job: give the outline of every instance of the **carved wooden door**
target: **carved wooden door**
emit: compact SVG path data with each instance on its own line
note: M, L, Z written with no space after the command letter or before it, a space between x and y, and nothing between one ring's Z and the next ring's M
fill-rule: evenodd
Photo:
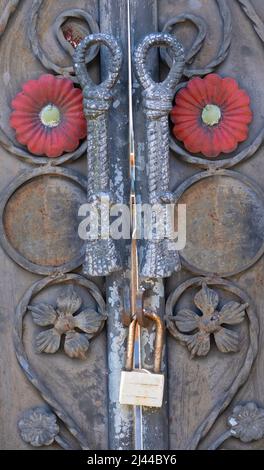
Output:
M102 194L110 203L128 204L130 188L129 171L129 151L128 28L126 0L62 0L56 3L49 0L0 0L1 114L0 118L1 170L0 270L1 420L0 449L62 448L83 449L259 449L263 448L264 427L262 321L264 229L262 80L263 70L264 13L262 0L130 0L133 65L133 101L137 199L139 203L185 204L187 217L186 245L182 250L167 252L167 245L138 241L140 280L147 289L143 300L144 308L159 315L167 327L162 369L167 379L162 409L143 407L137 415L131 407L119 404L119 383L126 356L127 316L130 283L129 240L83 242L78 234L80 206L88 201L94 204ZM152 369L156 328L149 323L141 332L142 367ZM82 50L77 46L85 36L100 33L107 34L94 42L87 38ZM88 156L99 166L87 168L86 118L88 122ZM96 84L102 81L108 86L104 89ZM162 81L156 86L152 80Z

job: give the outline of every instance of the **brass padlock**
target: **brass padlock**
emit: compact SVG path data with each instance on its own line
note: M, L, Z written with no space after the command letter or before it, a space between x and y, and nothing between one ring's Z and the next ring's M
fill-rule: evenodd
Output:
M121 372L121 378L119 400L121 404L137 406L158 407L159 409L162 405L164 388L164 375L160 373L164 339L164 329L163 322L157 314L150 312L145 312L145 314L148 318L156 323L156 332L153 373L150 372L144 369L133 369L134 357L134 348L135 336L137 324L137 320L133 320L130 325L129 329L127 345L126 370Z

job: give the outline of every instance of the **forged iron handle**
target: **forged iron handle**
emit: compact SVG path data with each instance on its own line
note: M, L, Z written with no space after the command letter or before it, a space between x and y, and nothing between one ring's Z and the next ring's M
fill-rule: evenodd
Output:
M143 106L146 117L147 162L148 166L148 201L150 205L159 204L163 206L165 218L166 204L173 202L173 196L169 189L169 132L168 115L172 107L172 100L174 96L176 86L181 78L185 64L184 51L182 47L175 37L165 33L149 34L141 43L136 50L134 59L136 72L139 82L143 88ZM158 278L168 277L175 271L179 270L180 266L179 255L175 250L170 249L170 238L160 239L153 234L153 239L146 242L142 258L140 261L140 274L145 277ZM172 66L168 75L163 82L155 82L151 77L146 67L147 55L151 48L160 46L170 48L172 53ZM169 227L170 233L174 227Z
M101 199L109 203L109 208L114 203L113 196L110 192L110 180L108 146L108 113L113 97L112 91L119 77L122 63L122 53L118 43L111 35L97 33L85 37L77 47L74 54L74 69L83 91L83 97L84 113L87 119L88 135L87 160L88 165L87 172L87 202L93 205L100 216L100 203ZM94 240L88 240L86 244L86 255L83 270L85 274L93 276L105 276L122 268L121 261L114 239L101 237L99 223L99 232L98 239ZM94 45L98 46L105 45L111 51L111 57L108 74L107 78L98 85L94 83L89 74L85 62L87 50Z

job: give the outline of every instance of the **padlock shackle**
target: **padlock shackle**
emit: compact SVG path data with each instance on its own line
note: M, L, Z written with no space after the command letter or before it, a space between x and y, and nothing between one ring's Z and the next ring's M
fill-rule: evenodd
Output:
M154 350L154 362L153 373L160 373L161 367L162 356L164 341L164 325L162 319L155 313L148 311L144 311L145 316L156 324L156 334ZM136 327L138 323L137 319L133 319L129 327L127 343L127 352L125 368L128 372L129 371L133 370L134 362L134 345L135 341Z
M155 313L148 311L144 311L144 315L151 320L155 322L156 326L156 334L154 350L154 367L153 369L154 373L160 373L161 369L162 355L163 351L164 339L164 324L161 318Z
M137 320L135 319L129 324L127 343L127 352L125 368L128 372L129 371L133 370L134 356L134 345L136 328L137 324Z

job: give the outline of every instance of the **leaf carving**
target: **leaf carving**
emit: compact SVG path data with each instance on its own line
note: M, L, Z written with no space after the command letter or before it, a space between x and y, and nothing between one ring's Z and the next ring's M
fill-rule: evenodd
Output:
M53 325L57 317L56 311L52 305L41 303L43 304L32 305L28 307L28 310L31 311L33 320L37 325L42 326L46 326Z
M219 298L217 293L213 290L211 289L204 283L201 290L196 294L194 298L194 302L197 308L202 311L205 315L209 315L213 313L217 306L219 302Z
M194 450L211 428L219 415L229 404L248 377L258 350L258 336L259 330L258 319L251 300L246 293L231 281L216 277L197 277L186 280L171 293L166 304L166 324L169 331L176 340L175 347L170 342L169 356L173 368L173 357L177 357L177 366L170 372L173 377L172 383L178 383L171 396L171 405L177 415L177 426L172 421L172 431L175 435L175 440L180 447L189 450ZM195 305L204 313L200 316L188 308L177 311L177 304L186 291L198 287L198 292L195 297ZM219 310L219 290L225 291L236 297L236 301L228 302ZM184 409L184 418L181 403L183 393L188 403L189 412ZM187 436L183 424L188 420L188 413L191 413ZM197 318L198 326L197 331L190 329L194 326L192 322L193 318ZM195 360L190 360L190 356L186 354L182 346L187 347L191 354L191 358L197 356ZM213 353L209 351L213 344L213 336L217 347ZM192 383L188 393L187 383ZM196 407L195 417L192 410ZM197 396L199 399L199 405L197 408ZM247 320L242 323L246 316Z

